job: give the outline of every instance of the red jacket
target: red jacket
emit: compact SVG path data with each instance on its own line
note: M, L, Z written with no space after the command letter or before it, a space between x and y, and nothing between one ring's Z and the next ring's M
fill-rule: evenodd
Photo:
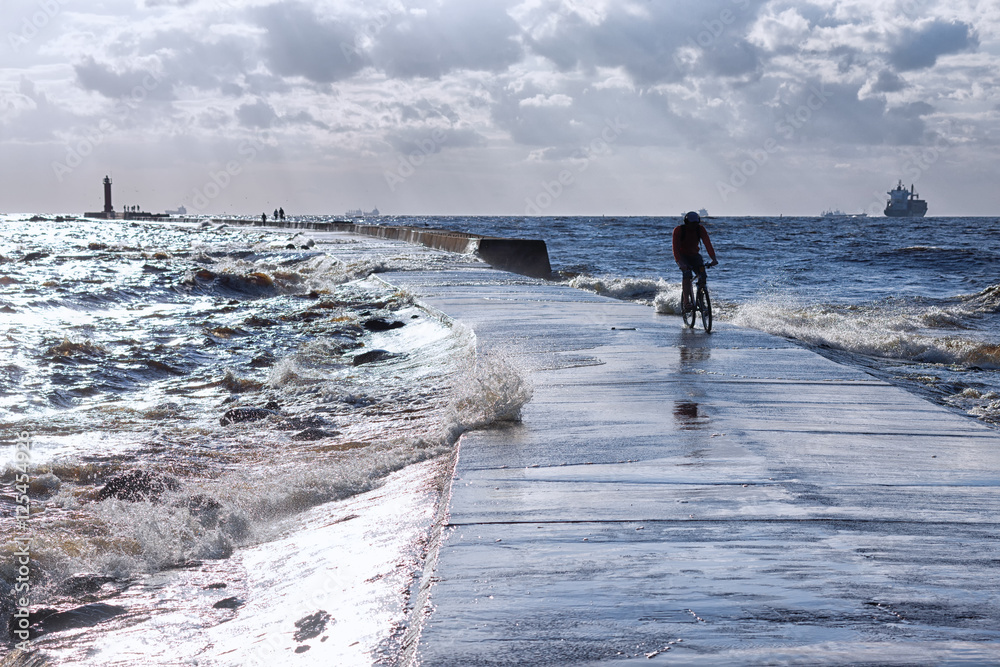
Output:
M681 224L674 228L672 236L672 247L675 260L679 265L683 265L682 256L689 255L695 255L699 253L699 244L703 243L707 252L712 260L716 260L715 252L710 240L707 230L701 224L697 225L699 232L697 235L691 234L685 234L685 224Z

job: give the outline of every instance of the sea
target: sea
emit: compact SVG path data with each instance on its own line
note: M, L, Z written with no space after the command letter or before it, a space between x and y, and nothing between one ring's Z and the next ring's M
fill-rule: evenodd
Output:
M472 332L379 277L385 274L476 266L475 257L341 234L246 226L211 217L155 222L95 220L32 214L0 214L0 619L0 653L13 665L38 650L58 664L281 664L291 647L321 664L393 664L402 646L455 443L463 432L516 418L532 393L526 370L499 354L483 360ZM871 374L992 428L1000 422L1000 218L778 217L709 217L705 221L720 263L708 273L720 338L729 324L766 331ZM372 222L546 240L556 283L646 305L676 324L681 282L669 245L678 217L480 217L384 216ZM28 596L29 653L18 653L19 610ZM334 221L338 215L292 218L301 222ZM497 273L497 280L523 281L529 278ZM282 642L268 632L281 625ZM20 558L30 537L30 557Z

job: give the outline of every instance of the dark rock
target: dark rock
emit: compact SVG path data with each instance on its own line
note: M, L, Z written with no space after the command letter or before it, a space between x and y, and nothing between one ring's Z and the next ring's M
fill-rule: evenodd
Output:
M279 323L272 319L254 315L253 315L244 319L244 324L253 327L265 327L277 325Z
M254 368L264 368L273 366L277 359L271 354L267 352L265 352L250 361L250 366Z
M35 260L44 258L48 256L48 253L36 251L35 252L31 252L22 257L21 261L26 262L35 261Z
M317 428L330 425L328 421L318 416L311 415L304 417L288 417L276 427L281 430L305 429L312 428Z
M102 603L94 603L63 611L47 608L40 609L30 614L32 622L29 630L35 636L51 632L55 632L79 628L90 627L128 611L124 607Z
M104 500L114 498L130 502L157 501L163 493L169 490L176 490L180 486L176 479L158 473L142 470L135 470L111 477L98 493L98 500Z
M330 431L318 428L308 428L291 436L291 440L302 441L314 441L329 437L334 437L340 435L340 431Z
M115 577L95 574L76 574L66 579L59 583L55 590L55 594L71 597L79 597L87 595L92 595L100 591L105 584L116 581Z
M297 647L294 651L296 654L300 654L308 651L311 647L308 645L302 645Z
M359 354L353 357L352 362L353 366L357 366L382 360L394 356L393 354L385 350L377 349Z
M209 590L222 589L227 587L227 583L218 582L220 583L216 583L210 584L204 587L204 589Z
M385 331L398 328L405 326L405 323L401 321L394 321L390 322L382 318L373 318L365 321L362 325L365 329L375 332L381 331Z
M298 642L302 642L316 637L323 633L328 623L333 620L328 612L321 610L297 620L294 624L298 629L293 636L294 640Z
M244 407L231 409L226 412L220 420L221 426L228 426L237 423L250 422L259 421L274 416L281 416L273 410L261 408Z
M245 601L235 596L223 599L213 604L213 608L220 609L235 609L245 604Z

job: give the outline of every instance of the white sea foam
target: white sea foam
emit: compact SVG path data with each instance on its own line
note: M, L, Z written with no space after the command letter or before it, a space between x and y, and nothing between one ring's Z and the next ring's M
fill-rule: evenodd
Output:
M338 403L345 421L329 426L344 431L341 437L315 443L294 443L265 422L216 427L217 414L197 428L206 440L205 461L233 459L233 465L213 466L205 478L187 473L178 476L182 487L165 493L160 502L95 501L81 495L75 484L52 485L53 495L46 505L50 511L73 517L74 525L88 525L87 536L47 530L33 551L53 583L73 573L92 572L124 578L194 560L225 558L238 548L274 539L290 519L310 508L376 489L388 475L409 465L448 454L462 432L517 418L532 392L527 375L514 358L499 349L477 354L474 335L458 323L447 326L430 317L399 335L402 343L423 342L381 369L348 368L336 363L338 353L321 341L307 341L297 353L279 362L268 385L282 394L295 414L318 414ZM349 404L344 401L357 386L336 375L341 369L353 374L371 372L373 380L361 386L370 396ZM65 460L51 467L57 473L73 469ZM106 470L78 474L108 476ZM186 453L184 467L192 465Z
M449 416L445 429L446 439L452 440L466 430L484 427L497 422L511 422L520 420L522 407L531 400L533 392L532 385L523 366L509 353L499 348L486 353L477 355L468 361L457 384L448 412Z
M624 300L628 300L646 303L652 303L660 292L680 291L679 284L669 283L662 279L640 278L629 278L613 276L600 276L600 277L581 275L570 280L568 284L575 288L587 290L602 295Z
M679 315L682 313L681 308L681 286L677 285L675 289L664 290L658 293L653 302L654 307L657 313Z
M853 307L807 304L786 295L769 295L734 307L728 318L732 323L799 340L812 345L824 346L869 356L938 364L953 364L1000 369L1000 344L957 335L941 335L935 330L945 327L958 328L964 320L963 313L937 308L923 308L904 305L879 304L865 307Z

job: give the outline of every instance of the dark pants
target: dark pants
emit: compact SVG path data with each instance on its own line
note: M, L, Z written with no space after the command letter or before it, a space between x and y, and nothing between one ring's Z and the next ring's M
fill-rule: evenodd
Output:
M693 255L682 255L681 258L688 268L683 269L683 277L685 281L690 281L696 272L699 276L705 276L704 261L700 254Z

